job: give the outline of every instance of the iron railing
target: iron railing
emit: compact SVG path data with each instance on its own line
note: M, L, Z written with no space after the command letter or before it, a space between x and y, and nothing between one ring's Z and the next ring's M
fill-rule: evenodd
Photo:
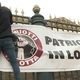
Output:
M46 72L49 73L50 73L51 77L51 80L80 80L80 71L69 71L67 72L53 72L55 73L51 72ZM64 31L65 30L70 31L74 32L72 31L80 32L80 25L67 23L64 23L51 20L46 20L48 24L46 27L49 27L53 29L53 31L55 27L57 30L62 29ZM21 73L21 80L44 80L45 79L46 80L46 76L44 76L43 79L41 74L46 74L44 72L42 73L36 73L38 72L34 73L35 72L31 73L27 72L25 73ZM23 16L13 15L13 19L14 23L18 24L16 23L27 24L32 24L30 22L30 18L28 17ZM0 72L0 80L14 80L14 76L13 72ZM49 74L48 76L50 77Z

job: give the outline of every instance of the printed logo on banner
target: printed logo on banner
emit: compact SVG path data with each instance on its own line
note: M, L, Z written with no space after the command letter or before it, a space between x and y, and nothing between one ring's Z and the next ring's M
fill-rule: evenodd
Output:
M18 37L18 41L16 42L17 46L16 44L16 50L15 48L17 55L16 53L17 59L18 61L20 66L28 66L33 64L34 63L38 60L39 60L39 59L41 56L43 52L42 49L42 45L39 39L36 35L37 34L35 34L32 32L28 30L24 29L16 29L12 31L14 32L12 33L15 33Z

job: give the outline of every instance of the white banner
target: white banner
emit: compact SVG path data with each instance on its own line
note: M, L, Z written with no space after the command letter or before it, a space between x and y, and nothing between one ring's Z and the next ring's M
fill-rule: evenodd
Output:
M14 33L18 36L19 40L17 43L18 47L16 47L16 51L17 59L18 60L21 72L54 72L67 71L80 70L80 34L78 33L59 32L55 32L55 31L43 26L29 25L13 24L12 27L13 33ZM0 71L4 71L7 72L12 71L12 69L6 56L7 55L0 54Z

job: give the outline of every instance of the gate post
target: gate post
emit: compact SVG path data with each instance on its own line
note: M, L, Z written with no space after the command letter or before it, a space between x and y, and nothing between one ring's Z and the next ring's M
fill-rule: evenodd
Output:
M47 22L45 22L44 17L44 16L40 14L39 15L40 9L41 8L37 5L36 4L33 8L33 12L35 13L31 18L31 23L34 25L42 25L42 27L45 26L46 28ZM37 72L36 76L37 78L37 80L53 80L53 76L51 72Z

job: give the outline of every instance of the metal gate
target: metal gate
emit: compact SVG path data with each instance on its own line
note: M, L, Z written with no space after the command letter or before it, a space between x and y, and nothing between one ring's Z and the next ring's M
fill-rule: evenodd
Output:
M46 73L43 72L43 73L21 73L21 80L46 80L47 79L47 80L80 80L80 71L69 71L69 72L54 72L54 73L49 73L49 72L47 72L48 74L47 76ZM8 72L0 72L0 80L14 80L14 74L12 72L9 72L9 73ZM49 79L47 79L48 77ZM49 75L49 74L51 74ZM51 75L51 76L50 76Z
M50 72L46 72L32 73L21 73L21 80L80 80L80 71L69 71L65 72L53 72L55 73ZM80 32L80 25L78 25L70 23L66 23L62 22L54 21L50 19L51 20L47 20L48 24L48 27L52 28L54 30L53 28L56 28L58 31L58 29L62 29L64 31L65 30L70 31L74 32L72 31ZM25 24L29 24L29 20L28 19L30 18L22 16L13 15L13 19L14 23L20 23ZM14 80L14 74L11 72L0 72L0 80Z

